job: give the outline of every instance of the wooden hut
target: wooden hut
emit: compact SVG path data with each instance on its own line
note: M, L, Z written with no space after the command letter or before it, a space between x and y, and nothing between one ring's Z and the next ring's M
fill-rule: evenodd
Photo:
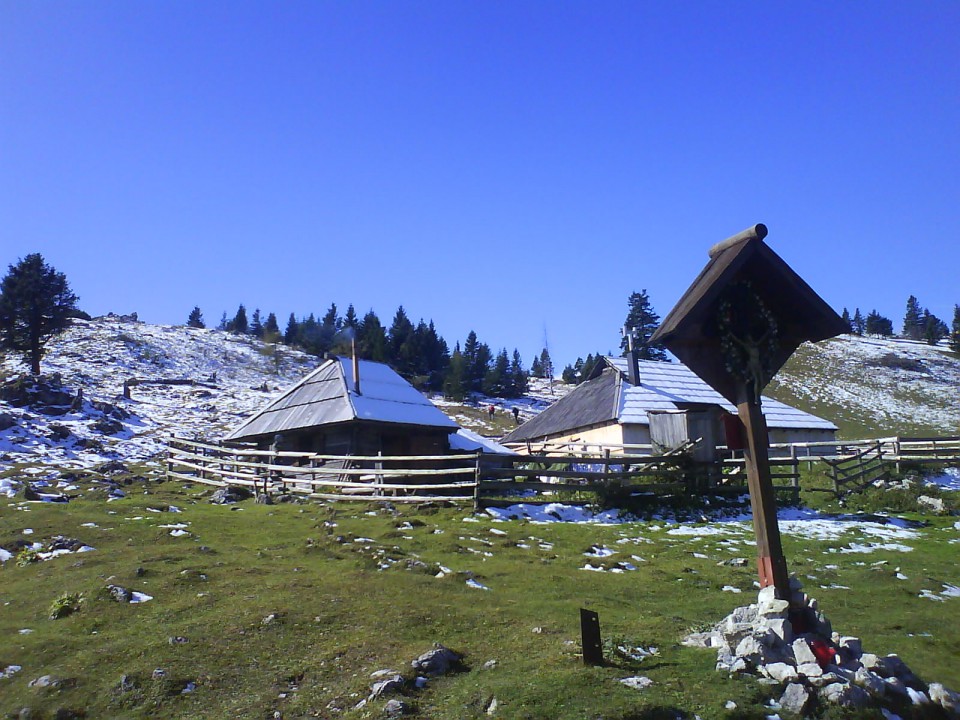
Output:
M260 448L336 455L385 456L410 455L440 455L450 451L450 435L459 431L459 426L436 407L422 394L386 364L335 356L325 361L312 373L226 435L225 441L254 443Z
M639 360L633 369L625 357L605 357L595 367L589 378L551 406L504 437L503 443L550 441L560 443L579 443L605 445L651 445L655 439L651 437L651 418L659 414L685 412L711 418L710 423L715 427L717 411L736 412L736 407L682 364ZM775 443L828 442L836 439L837 427L831 422L765 396L763 400L770 440ZM705 433L698 427L695 437L715 436L723 444L718 432ZM682 421L685 428L703 419L688 417ZM660 421L670 420L661 415Z

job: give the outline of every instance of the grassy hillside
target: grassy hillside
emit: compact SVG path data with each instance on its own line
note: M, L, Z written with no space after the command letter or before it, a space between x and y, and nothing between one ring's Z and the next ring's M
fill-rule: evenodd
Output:
M31 707L34 717L57 717L164 718L381 718L388 697L402 697L414 718L693 718L765 717L774 689L751 678L716 673L714 652L679 645L684 634L716 622L755 593L753 568L717 564L753 554L749 523L680 523L656 519L613 526L495 520L456 509L305 505L210 505L202 489L139 481L126 487L127 497L108 503L93 490L65 505L0 498L0 548L67 535L96 549L22 564L11 558L0 565L0 669L21 666L0 682L0 717ZM789 563L841 632L862 636L866 648L879 653L897 652L925 679L960 687L960 629L954 621L960 597L922 597L960 583L954 551L960 532L951 518L926 517L927 526L909 533L828 519L784 531ZM463 671L362 704L378 670L395 670L412 680L410 662L436 641L465 654ZM608 665L585 668L578 655L580 607L599 611ZM103 589L111 583L153 596L147 603L117 603ZM48 617L57 598L74 594L84 597L78 612L57 620ZM616 655L615 646L657 648L658 654L639 661ZM637 674L654 681L643 691L627 688L619 680ZM597 545L616 553L595 559ZM48 674L53 686L30 684Z
M858 438L897 435L953 435L960 432L960 357L943 349L916 342L844 336L821 343L802 345L765 391L768 395L830 420L838 425L842 438Z

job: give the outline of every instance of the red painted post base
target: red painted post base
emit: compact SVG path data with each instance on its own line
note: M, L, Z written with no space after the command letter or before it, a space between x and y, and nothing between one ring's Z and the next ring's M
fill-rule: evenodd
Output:
M759 580L761 588L767 587L772 585L777 587L776 596L780 599L789 600L789 585L785 558L782 557L776 558L769 556L758 556L757 560Z

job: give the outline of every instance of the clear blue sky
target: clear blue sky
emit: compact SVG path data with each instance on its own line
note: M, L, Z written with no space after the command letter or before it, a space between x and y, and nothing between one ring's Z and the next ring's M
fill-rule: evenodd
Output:
M949 324L960 293L960 2L358 2L195 2L183 0L40 2L8 0L0 5L0 263L4 266L33 251L64 272L90 314L137 311L148 323L182 323L197 304L211 325L241 304L285 317L353 303L360 314L373 307L387 325L401 303L413 319L431 319L451 345L472 329L494 349L519 347L527 364L547 336L556 363L617 347L629 292L646 288L659 315L665 315L706 262L708 246L758 221L768 224L768 243L835 308L877 309L899 328L909 293Z

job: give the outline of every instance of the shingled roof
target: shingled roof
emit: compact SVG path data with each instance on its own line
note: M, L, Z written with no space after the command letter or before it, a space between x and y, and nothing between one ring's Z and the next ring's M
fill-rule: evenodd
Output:
M247 440L286 432L355 421L366 421L435 428L455 432L459 426L435 406L423 395L387 365L360 359L361 394L355 391L351 358L338 357L327 360L314 371L271 403L228 433L225 440Z
M561 436L579 430L616 422L620 424L649 424L648 412L659 410L673 411L695 405L717 405L734 414L736 408L685 366L679 363L639 361L640 385L634 386L628 382L626 357L605 357L595 370L593 376L542 412L504 437L502 442L513 442ZM837 431L833 423L765 396L761 401L768 429L807 429Z
M514 442L561 435L576 429L607 424L618 419L620 389L627 384L619 372L612 368L607 368L600 375L582 383L574 390L558 400L548 408L521 425L503 438L502 442Z

